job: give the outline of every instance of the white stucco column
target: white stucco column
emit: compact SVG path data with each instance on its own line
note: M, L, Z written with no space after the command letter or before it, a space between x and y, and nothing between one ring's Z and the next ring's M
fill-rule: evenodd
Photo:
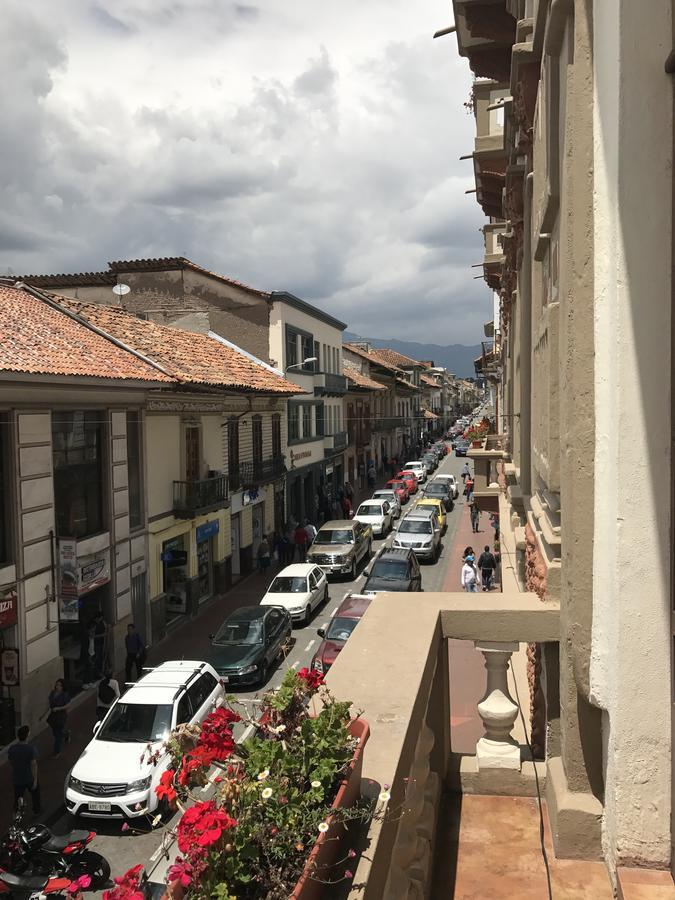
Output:
M478 769L521 769L520 747L511 734L512 729L518 714L518 707L510 695L507 682L508 668L512 653L519 649L518 642L489 642L481 641L474 644L476 649L483 653L487 675L487 685L485 694L477 708L485 729L485 735L477 741L476 750Z

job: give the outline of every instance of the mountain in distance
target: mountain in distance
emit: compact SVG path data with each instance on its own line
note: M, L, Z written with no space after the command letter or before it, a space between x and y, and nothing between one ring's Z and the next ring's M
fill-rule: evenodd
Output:
M361 341L367 341L374 349L388 347L417 360L433 360L435 365L445 367L449 372L461 377L475 377L474 360L481 355L482 349L480 344L471 346L462 344L442 345L430 344L394 339L385 339L361 337L346 330L343 335L344 342Z

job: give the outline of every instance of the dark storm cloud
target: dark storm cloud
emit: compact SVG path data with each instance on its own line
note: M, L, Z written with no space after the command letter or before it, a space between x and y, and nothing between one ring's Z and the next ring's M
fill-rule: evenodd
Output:
M414 7L405 0L345 1L338 7L297 0L283 5L267 0L254 6L217 0L119 0L114 4L77 0L64 6L57 24L47 0L9 0L5 14L5 41L0 63L0 99L3 103L3 164L0 171L0 271L28 272L101 269L109 259L179 254L263 288L290 290L347 321L351 331L373 336L430 339L475 343L492 307L491 295L470 264L481 261L483 217L466 190L472 186L471 167L457 160L472 145L473 127L461 104L469 92L469 72L452 47L429 39L444 12L436 0Z

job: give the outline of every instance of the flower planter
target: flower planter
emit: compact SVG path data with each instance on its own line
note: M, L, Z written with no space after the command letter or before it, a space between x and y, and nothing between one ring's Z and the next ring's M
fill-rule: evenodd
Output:
M481 440L473 440L471 443L472 448L475 449L479 448L483 445Z
M319 900L323 894L325 883L312 877L314 872L325 873L326 880L330 875L329 869L337 860L342 849L342 843L339 824L331 821L328 817L329 830L319 834L309 855L302 873L288 900ZM363 761L363 749L369 737L369 725L363 718L351 720L349 727L350 734L359 740L349 766L349 772L342 781L332 804L332 809L347 808L357 803L361 793L361 776ZM162 900L184 900L187 891L175 881L162 896Z

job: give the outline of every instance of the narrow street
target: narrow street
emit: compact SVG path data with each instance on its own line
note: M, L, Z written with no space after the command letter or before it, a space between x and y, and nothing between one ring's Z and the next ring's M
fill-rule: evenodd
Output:
M143 862L153 882L161 883L168 864L161 847L176 820L170 821L155 830L149 830L149 823L138 829L123 830L121 821L99 821L88 819L84 823L99 832L91 847L106 857L111 864L113 875L120 874L139 862ZM327 624L345 595L351 591L358 591L365 582L362 567L356 581L338 580L330 581L330 599L326 605L318 610L309 626L294 629L292 648L286 660L276 666L267 684L266 689L274 688L280 684L287 666L298 669L309 665L320 640L316 630ZM448 528L444 536L441 556L435 564L422 564L422 583L424 591L439 591L448 588L446 583L452 556L460 553L462 547L452 547L465 506L461 494L452 512L448 514ZM194 659L208 659L209 635L218 623L218 608L214 605L189 626L190 636L184 643L185 656ZM246 596L246 603L256 602L264 591L265 580L255 574L236 588L238 595ZM465 461L450 454L441 462L438 472L454 473L457 477ZM171 658L165 651L176 646L174 641L166 641L151 654L151 662L156 663ZM65 811L53 825L55 833L61 833L78 824ZM237 700L253 710L259 690L237 692ZM376 540L373 547L376 551L393 540L390 534L385 540ZM245 727L241 724L235 732L239 739L247 736Z

